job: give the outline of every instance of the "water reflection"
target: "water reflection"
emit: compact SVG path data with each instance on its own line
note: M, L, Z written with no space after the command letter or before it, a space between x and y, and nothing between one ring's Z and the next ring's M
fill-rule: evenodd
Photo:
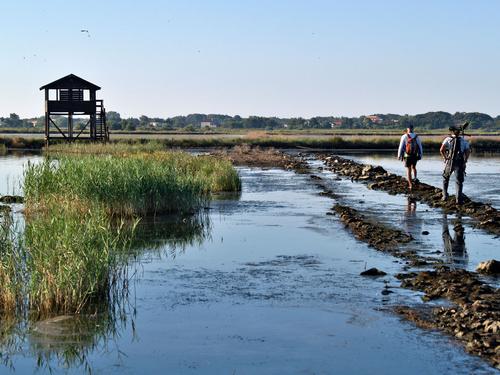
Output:
M444 252L446 258L446 262L452 266L457 265L455 266L465 267L468 262L468 258L465 240L464 228L462 224L462 219L458 214L456 219L453 223L453 230L454 234L452 238L449 229L449 221L446 213L443 214L442 229L442 233Z
M211 224L207 213L202 212L194 215L168 215L145 218L141 219L137 226L132 245L132 256L137 257L152 252L165 254L173 258L184 252L186 247L197 245L201 245L205 240L210 238Z
M142 219L135 230L130 254L126 254L122 259L123 267L119 278L115 278L110 288L108 298L87 307L80 314L48 316L40 317L37 313L19 312L15 315L0 314L0 364L14 372L16 371L16 362L23 364L30 357L33 361L32 368L49 372L63 368L92 373L89 356L97 353L110 352L119 358L125 354L118 348L118 341L125 331L134 340L136 336L135 325L136 309L133 288L128 287L133 281L138 262L132 262L148 254L166 254L171 257L179 256L189 246L199 245L210 236L211 227L208 215L203 213L187 216L176 215Z
M417 212L417 200L411 195L407 197L404 215L403 219L403 223L406 233L420 233L423 225L422 220Z
M14 372L16 371L16 360L26 356L34 360L33 368L46 370L51 373L58 368L79 369L91 374L92 369L88 360L89 355L95 351L104 352L112 341L117 348L117 340L130 323L134 335L134 327L135 309L129 309L128 304L119 304L112 306L98 306L99 312L57 316L40 320L30 317L21 318L9 316L2 316L0 323L0 363ZM117 349L116 356L122 356L121 352Z

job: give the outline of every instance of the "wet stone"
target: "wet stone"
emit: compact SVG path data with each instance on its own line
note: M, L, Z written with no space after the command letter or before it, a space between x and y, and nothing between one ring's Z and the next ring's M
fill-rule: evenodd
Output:
M481 262L476 269L477 272L485 274L496 275L500 274L500 261L499 261L492 259L492 260Z
M15 203L22 203L24 202L24 198L22 196L12 195L5 195L0 197L0 203L12 204Z
M386 272L380 270L374 267L360 273L361 276L382 276L386 275Z
M378 190L382 190L392 195L399 194L408 194L408 187L405 178L388 173L381 167L362 164L339 156L331 156L323 154L319 154L318 159L323 161L326 169L337 174L351 179L351 181L358 181L367 184L369 189ZM420 182L412 188L412 196L417 200L425 203L432 207L439 207L448 212L462 213L471 217L477 221L477 226L493 234L500 234L500 212L488 204L480 202L474 202L464 195L463 204L457 204L454 196L450 196L447 201L442 201L442 190L433 186Z

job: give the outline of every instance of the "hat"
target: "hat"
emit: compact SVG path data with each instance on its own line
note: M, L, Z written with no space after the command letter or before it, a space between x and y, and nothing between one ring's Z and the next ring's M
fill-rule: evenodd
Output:
M460 128L454 125L452 126L451 127L450 125L449 130L452 132L460 131Z
M414 125L412 124L411 124L407 126L408 129L413 130L414 129Z

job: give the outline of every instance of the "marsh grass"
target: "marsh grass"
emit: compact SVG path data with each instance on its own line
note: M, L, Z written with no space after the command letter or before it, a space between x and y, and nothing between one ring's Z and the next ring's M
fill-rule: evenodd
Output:
M25 295L24 307L42 316L58 313L78 313L93 303L108 303L125 288L128 281L126 275L128 262L138 241L134 240L138 218L170 213L189 215L197 212L208 202L211 193L225 191L239 191L241 187L239 176L230 161L212 156L195 156L182 152L158 151L162 146L155 143L130 147L121 144L111 145L62 146L40 163L27 165L24 175L25 213L26 221L22 246L14 252L15 243L9 240L7 226L3 227L0 277L0 303L7 309L13 310L21 297ZM193 225L193 232L200 231L198 225Z
M126 228L124 223L113 223L103 207L93 206L84 211L80 209L81 205L74 205L72 200L64 202L55 201L48 207L46 212L38 213L27 220L25 231L26 270L29 276L26 287L29 298L29 307L43 315L52 312L77 313L91 301L108 301L112 285L118 281L123 264L120 260L120 254L127 253L134 230L134 225Z
M21 291L24 279L24 273L22 265L24 256L20 242L13 229L14 225L11 217L8 212L0 213L0 311L15 312L21 303L23 294Z
M47 202L76 196L81 203L104 205L111 216L127 216L157 214L177 212L193 212L205 205L211 192L230 191L237 191L241 189L239 176L229 161L211 156L195 156L182 152L134 151L126 154L122 153L121 146L114 146L107 149L112 154L94 155L73 155L59 154L56 160L50 158L36 165L30 163L25 170L24 186L26 210L43 209Z

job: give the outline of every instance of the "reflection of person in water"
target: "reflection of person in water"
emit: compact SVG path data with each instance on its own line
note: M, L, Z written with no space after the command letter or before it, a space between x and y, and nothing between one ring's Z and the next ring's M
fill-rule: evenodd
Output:
M454 232L454 237L452 238L449 231L448 224L448 219L446 213L443 216L443 223L442 234L445 254L447 262L451 264L466 265L468 257L465 242L464 229L461 222L461 218L462 217L458 216L453 228Z
M410 234L416 234L421 232L422 226L422 220L418 217L417 212L417 200L410 196L407 199L407 203L403 222L404 220L405 231Z

